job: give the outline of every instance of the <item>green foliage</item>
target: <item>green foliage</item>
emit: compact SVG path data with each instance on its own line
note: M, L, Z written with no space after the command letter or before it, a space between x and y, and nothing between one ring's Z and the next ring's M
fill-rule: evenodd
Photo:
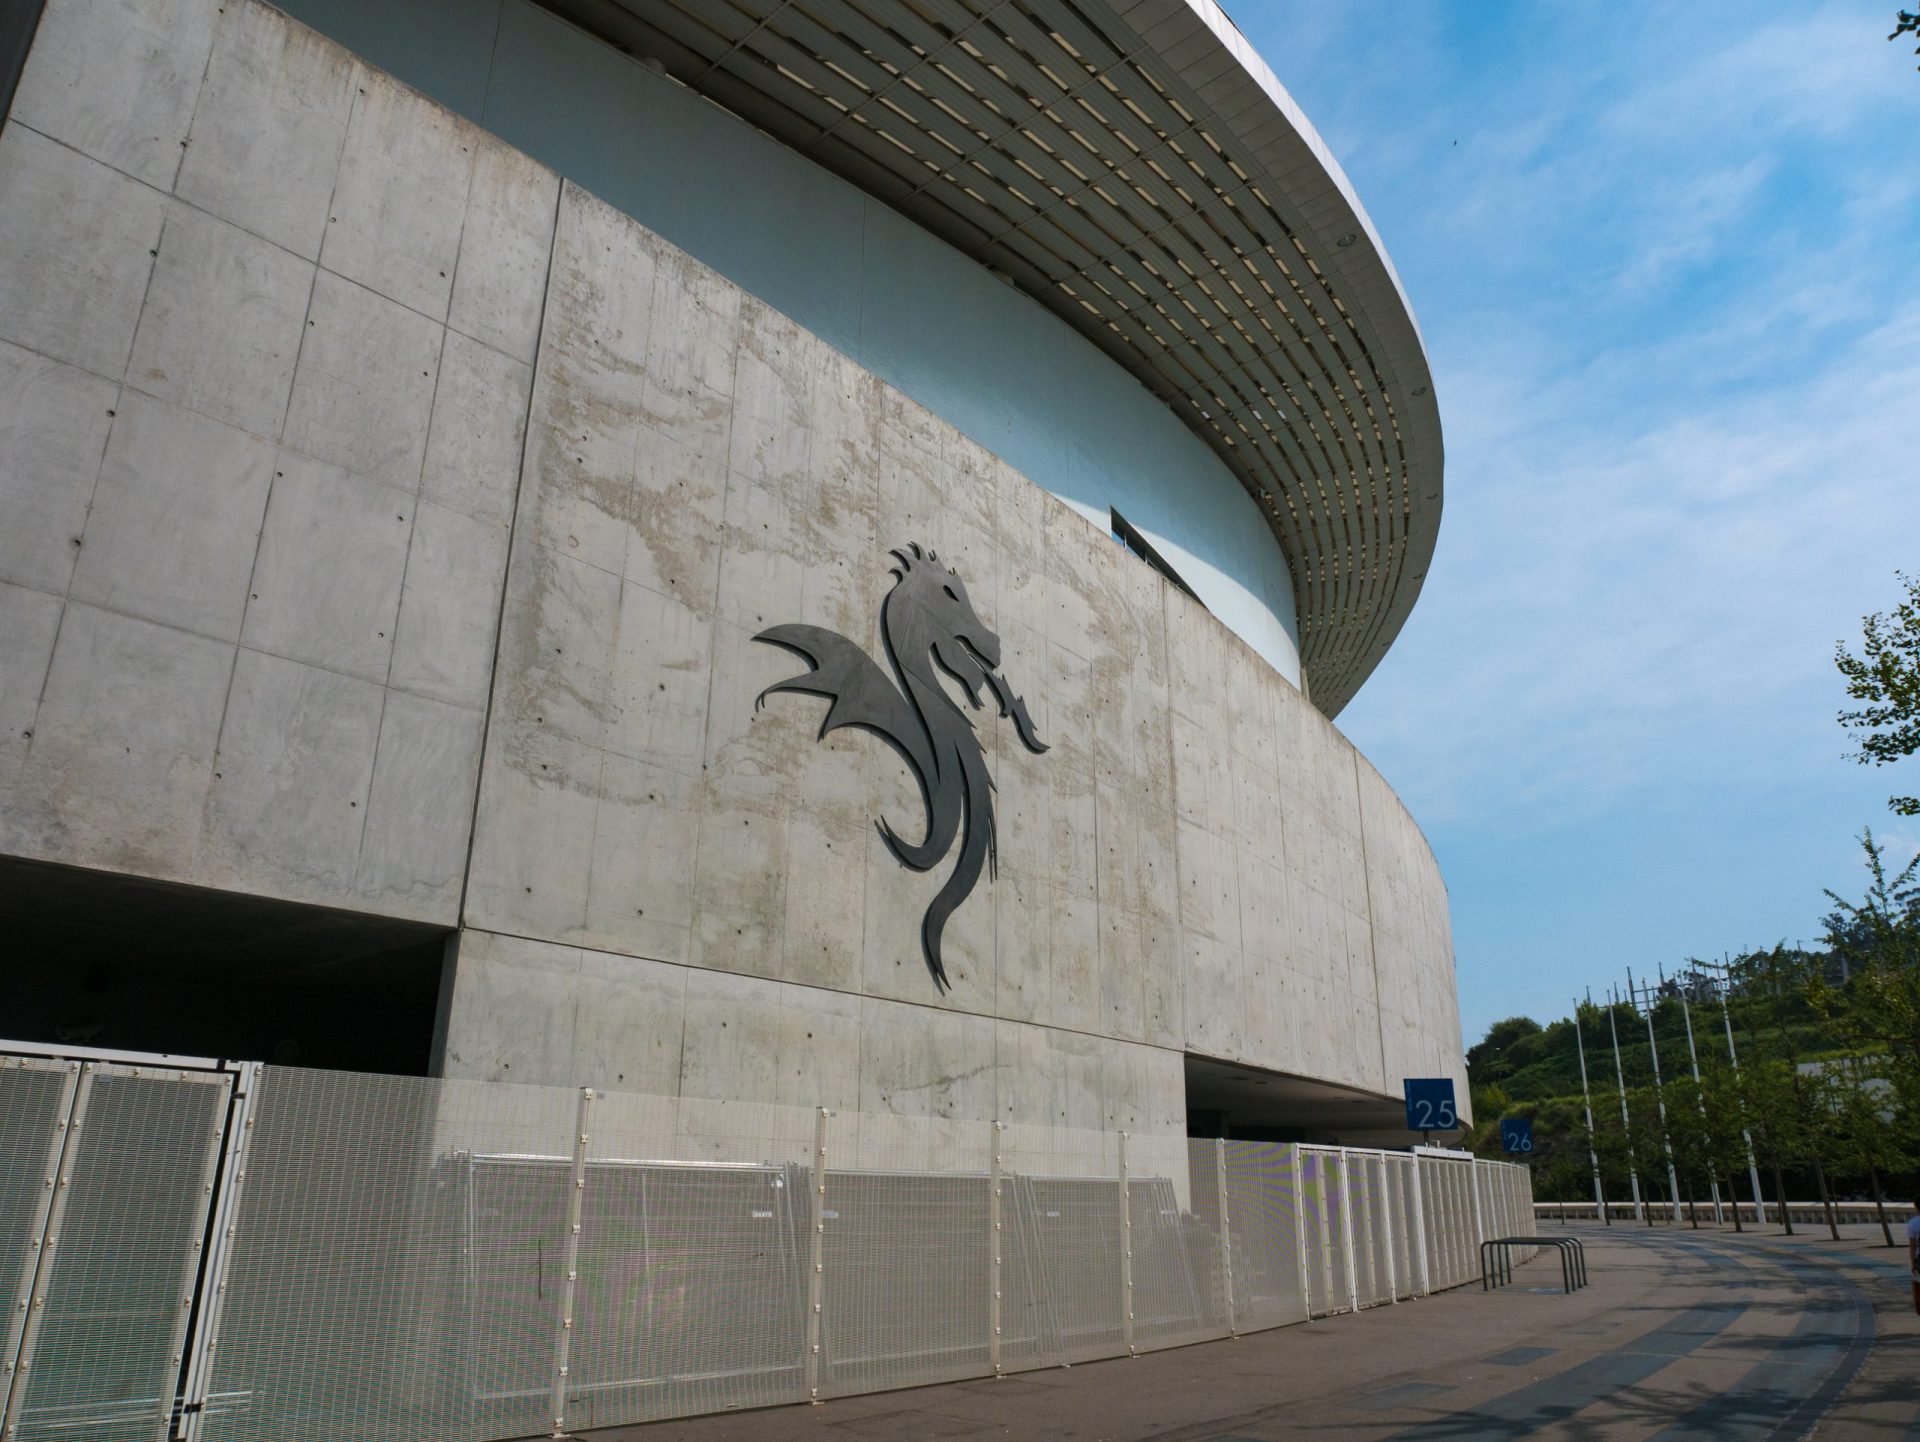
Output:
M1890 613L1875 613L1864 616L1862 656L1854 657L1842 642L1836 644L1835 663L1845 679L1848 696L1863 704L1859 709L1839 712L1839 723L1859 734L1859 749L1852 758L1876 766L1894 763L1920 750L1920 578L1898 575L1908 594ZM1902 815L1920 814L1920 797L1896 796L1890 799L1889 808ZM1917 17L1901 12L1903 25Z
M1590 1199L1596 1159L1610 1199L1625 1198L1631 1171L1648 1197L1665 1198L1669 1147L1683 1202L1715 1184L1747 1196L1748 1141L1771 1193L1784 1184L1806 1196L1823 1177L1861 1190L1909 1192L1920 1158L1908 1141L1920 1123L1920 858L1894 873L1870 832L1861 838L1868 882L1858 902L1827 892L1833 904L1823 951L1778 945L1731 959L1724 989L1697 962L1656 983L1651 1017L1625 1004L1611 1008L1587 1004L1543 1027L1526 1016L1502 1019L1468 1055L1477 1125L1468 1143L1483 1155L1499 1156L1498 1120L1507 1115L1533 1118L1535 1193L1543 1200ZM1581 1100L1577 1028L1586 1045L1593 1109L1592 1128ZM1628 1093L1624 1123L1614 1070L1614 1030ZM1656 1086L1648 1038L1649 1023L1658 1044L1663 1078ZM1696 1083L1688 1042L1689 1009L1700 1074ZM1737 1070L1727 1056L1729 1028L1739 1049Z
M1886 38L1890 41L1897 39L1904 34L1920 37L1920 12L1909 12L1903 9L1897 12L1896 30ZM1916 46L1915 54L1920 56L1920 46Z

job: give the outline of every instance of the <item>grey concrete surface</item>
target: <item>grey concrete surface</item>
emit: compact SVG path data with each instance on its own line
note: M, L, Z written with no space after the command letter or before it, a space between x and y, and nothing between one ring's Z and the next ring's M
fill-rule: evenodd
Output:
M1582 1225L1567 1229L1587 1241L1593 1285L1568 1297L1560 1293L1558 1264L1549 1256L1518 1267L1513 1289L1486 1294L1475 1285L1422 1300L1126 1360L794 1407L579 1433L606 1442L801 1442L805 1439L1084 1439L1088 1442L1273 1442L1306 1436L1352 1439L1540 1438L1584 1442L1695 1438L1743 1442L1816 1436L1841 1442L1895 1442L1920 1430L1920 1384L1911 1365L1920 1337L1905 1277L1904 1256L1851 1229L1839 1246L1819 1237Z
M0 687L0 851L461 927L445 1040L448 1074L1183 1135L1183 1052L1269 1068L1391 1098L1404 1074L1462 1075L1445 892L1429 849L1388 786L1301 694L1215 618L999 458L687 253L254 0L54 0L0 146L0 573L9 617ZM882 815L915 834L921 800L901 763L866 735L816 737L824 702L756 696L798 663L751 637L781 621L828 625L876 654L890 548L912 541L959 568L1050 751L1030 755L989 710L975 721L997 786L998 863L948 925L949 994L936 993L920 957L919 918L943 878L899 867L871 829ZM717 1036L713 1018L735 1006L741 1031Z

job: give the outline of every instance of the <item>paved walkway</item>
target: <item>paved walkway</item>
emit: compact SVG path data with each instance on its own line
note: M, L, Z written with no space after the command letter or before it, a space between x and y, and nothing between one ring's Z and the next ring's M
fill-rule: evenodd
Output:
M1824 1442L1920 1442L1920 1320L1912 1310L1903 1252L1884 1249L1877 1228L1843 1228L1843 1243L1803 1229L1801 1235L1579 1224L1566 1228L1587 1240L1593 1285L1570 1298L1558 1293L1559 1264L1546 1256L1518 1270L1514 1289L1486 1295L1475 1287L1358 1314L1124 1360L785 1408L582 1434L600 1442L929 1442L938 1439L1072 1439L1076 1442L1265 1442L1308 1437L1357 1441L1542 1438L1581 1442L1779 1442L1815 1433Z

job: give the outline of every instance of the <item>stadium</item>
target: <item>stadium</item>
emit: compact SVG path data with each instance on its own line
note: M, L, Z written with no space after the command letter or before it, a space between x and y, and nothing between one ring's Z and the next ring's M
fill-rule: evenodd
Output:
M1402 1081L1464 1076L1445 885L1414 819L1333 722L1392 644L1421 589L1442 512L1441 423L1413 310L1349 181L1271 71L1211 0L289 0L55 0L11 9L0 47L0 908L14 944L0 986L14 1197L0 1196L23 1313L9 1339L8 1436L33 1437L117 1406L127 1436L509 1436L644 1418L1104 1357L1401 1297L1465 1279L1474 1236L1526 1227L1524 1172L1410 1148ZM75 1198L138 1186L156 1242L134 1278L125 1236L50 1242L104 1212L39 1195L75 1167ZM100 1288L141 1291L174 1321L109 1349L148 1368L99 1400ZM660 1300L660 1237L708 1226L709 1293ZM1288 1216L1232 1247L1229 1198ZM519 1293L527 1250L559 1260L563 1287ZM913 1227L915 1271L863 1274L899 1249Z

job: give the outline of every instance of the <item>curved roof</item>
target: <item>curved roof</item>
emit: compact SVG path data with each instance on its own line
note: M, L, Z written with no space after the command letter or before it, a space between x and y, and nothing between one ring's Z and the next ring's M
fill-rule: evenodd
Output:
M1308 694L1331 717L1355 694L1405 622L1425 576L1441 516L1442 439L1423 342L1395 272L1346 177L1297 105L1213 0L546 0L865 189L1048 305L1112 355L1222 455L1266 514L1293 573Z

